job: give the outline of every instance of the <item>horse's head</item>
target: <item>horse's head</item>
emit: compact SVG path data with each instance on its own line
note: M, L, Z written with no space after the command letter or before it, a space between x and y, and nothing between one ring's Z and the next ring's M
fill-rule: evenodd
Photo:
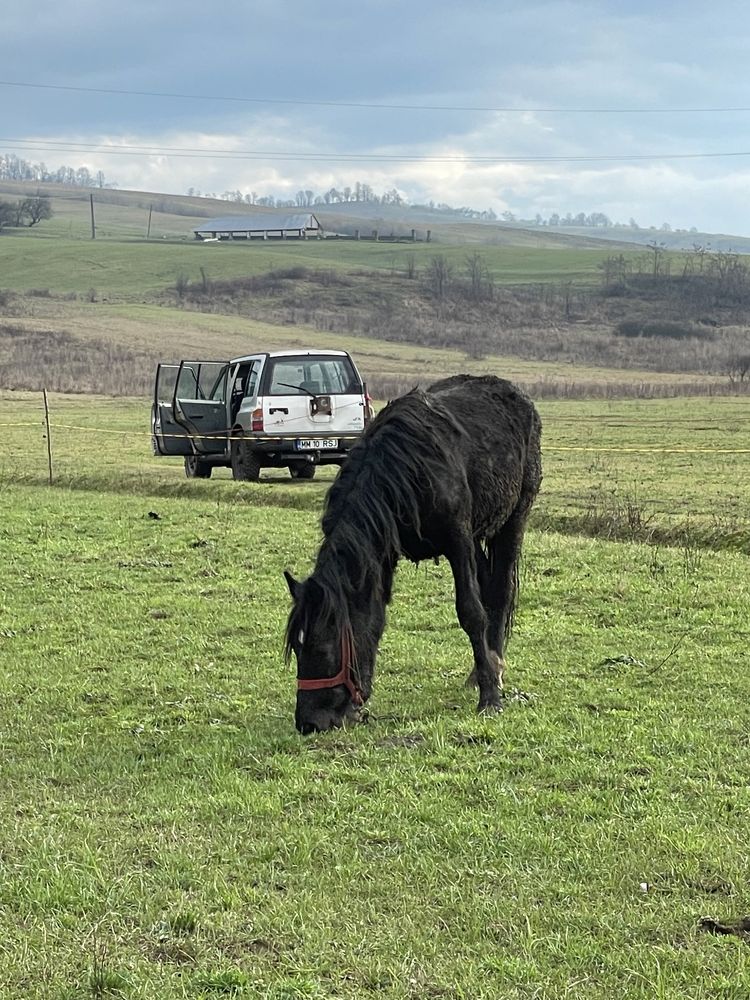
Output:
M341 602L333 602L313 577L300 583L286 571L285 576L294 603L287 624L285 647L287 661L294 652L297 662L297 680L298 686L295 716L296 727L303 735L340 727L347 721L356 721L360 707L365 699L351 622Z

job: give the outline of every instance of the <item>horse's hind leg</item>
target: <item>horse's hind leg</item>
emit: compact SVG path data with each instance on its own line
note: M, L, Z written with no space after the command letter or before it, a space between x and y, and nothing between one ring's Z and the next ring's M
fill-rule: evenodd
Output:
M498 687L502 691L504 663L502 656L502 649L498 650L496 645L492 638L494 631L491 627L492 621L491 617L492 603L489 596L492 592L492 561L489 548L485 548L480 542L475 541L474 546L475 559L480 596L487 618L486 638L490 654L490 659L496 667L498 678ZM477 668L473 668L466 681L466 687L478 687Z
M498 659L498 669L502 678L505 643L511 631L518 589L518 567L520 558L528 507L519 505L499 532L487 542L485 570L481 577L482 587L482 599L487 617L487 643Z
M459 623L470 639L474 655L474 670L472 674L480 691L479 711L498 710L501 706L498 672L495 655L488 650L487 639L488 619L482 599L480 577L485 569L479 570L472 540L460 536L454 540L447 554L454 575L456 607Z

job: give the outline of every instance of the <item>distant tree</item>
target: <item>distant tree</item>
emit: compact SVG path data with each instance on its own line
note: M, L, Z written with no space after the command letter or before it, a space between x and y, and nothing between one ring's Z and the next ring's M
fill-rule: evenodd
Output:
M750 371L750 353L746 352L737 352L730 355L727 361L727 372L730 382L738 381L743 384Z
M25 214L26 199L21 199L12 204L13 215L12 213L12 221L8 224L14 227L21 227L25 224L24 220Z
M452 266L448 259L443 255L436 255L430 259L427 270L427 277L429 286L435 298L441 303L446 296L453 274Z
M606 287L616 284L621 284L625 282L631 271L631 261L622 254L617 255L611 255L599 264L598 268L602 271L604 283Z
M44 220L51 219L53 212L48 195L38 195L19 200L15 205L11 206L12 212L12 220L10 224L19 227L24 225L31 227Z
M404 199L400 193L395 187L383 193L381 200L383 204L390 204L398 206L402 205L404 203Z
M493 284L491 275L482 257L477 251L466 258L466 267L469 280L470 297L474 302L493 299Z
M8 202L0 201L0 230L6 227L14 225L15 221L15 206Z
M501 217L505 222L511 223L516 221L516 217L513 212L509 211L510 210L506 210L502 212Z
M654 240L646 244L652 255L651 265L652 273L654 277L658 276L663 270L666 251L666 247L664 243L658 243Z
M48 195L38 195L34 197L22 199L14 203L8 202L0 202L0 228L19 227L26 225L30 227L37 224L43 220L51 218L53 214Z

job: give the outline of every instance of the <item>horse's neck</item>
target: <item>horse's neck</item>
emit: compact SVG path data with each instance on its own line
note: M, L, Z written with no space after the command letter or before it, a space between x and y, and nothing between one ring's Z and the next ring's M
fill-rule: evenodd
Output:
M380 544L365 541L361 536L355 540L353 534L334 531L323 543L319 551L316 572L329 579L337 581L337 588L345 599L350 611L365 612L372 602L387 604L390 600L394 573L399 555L384 543Z

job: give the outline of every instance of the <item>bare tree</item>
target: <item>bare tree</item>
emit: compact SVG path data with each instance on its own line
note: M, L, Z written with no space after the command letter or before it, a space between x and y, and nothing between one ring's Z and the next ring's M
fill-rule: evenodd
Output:
M429 262L427 271L428 285L435 298L439 303L443 302L447 294L453 275L453 269L451 264L447 258L443 255L436 255L431 258Z
M492 299L493 294L493 285L492 278L482 256L477 251L466 257L466 266L469 279L470 297L475 302Z
M658 243L654 240L647 244L648 250L652 252L651 268L653 276L655 277L662 273L664 268L664 262L666 251L666 247L664 243Z
M0 231L5 227L12 226L15 224L16 213L15 206L10 203L0 201Z
M740 353L738 352L731 355L727 360L727 372L730 382L738 382L743 383L750 372L750 353Z
M49 197L45 195L37 194L36 196L30 197L22 200L20 212L22 218L28 218L28 227L32 227L42 221L52 218L53 212Z

